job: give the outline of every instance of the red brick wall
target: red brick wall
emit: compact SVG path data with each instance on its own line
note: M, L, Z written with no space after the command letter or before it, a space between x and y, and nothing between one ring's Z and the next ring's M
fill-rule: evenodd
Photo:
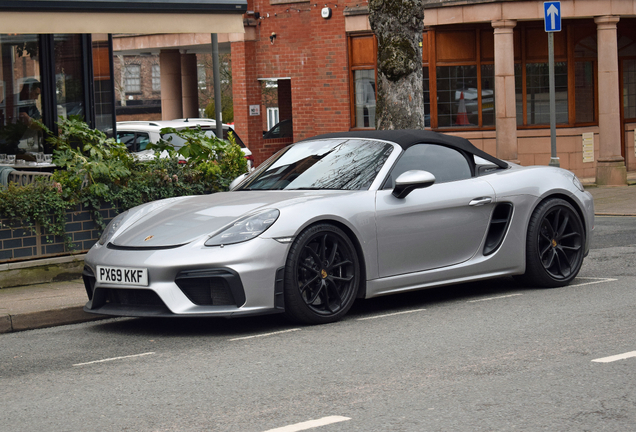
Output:
M260 104L260 88L257 78L271 78L290 77L294 141L325 133L349 130L351 124L347 56L347 37L345 29L343 12L346 6L355 6L355 1L331 1L332 17L328 20L321 18L322 3L307 2L275 5L270 5L270 0L253 0L248 3L248 10L259 12L261 17L256 26L256 41L232 43L234 109L236 128L254 154L256 165L263 161L284 144L274 145L270 143L265 147L262 137L262 117L255 121L249 118L249 105ZM284 119L290 113L281 106L280 119ZM269 37L276 32L276 38L272 44Z

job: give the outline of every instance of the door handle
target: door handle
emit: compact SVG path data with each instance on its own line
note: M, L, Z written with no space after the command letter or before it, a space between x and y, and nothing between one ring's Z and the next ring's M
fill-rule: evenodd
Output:
M490 197L478 197L480 198L476 198L470 201L469 205L472 206L479 206L491 203L492 202L492 198Z

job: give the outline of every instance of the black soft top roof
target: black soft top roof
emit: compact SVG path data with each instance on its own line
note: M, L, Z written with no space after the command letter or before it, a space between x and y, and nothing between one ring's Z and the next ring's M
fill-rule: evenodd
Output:
M414 145L423 143L438 144L457 149L482 158L502 168L508 168L508 163L490 155L474 146L471 142L464 138L448 135L426 130L367 130L363 131L354 131L319 135L309 139L344 138L357 138L383 140L393 142L399 145L405 150Z

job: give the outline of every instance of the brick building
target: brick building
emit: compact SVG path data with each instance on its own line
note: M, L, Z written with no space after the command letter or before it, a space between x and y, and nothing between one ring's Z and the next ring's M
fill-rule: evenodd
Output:
M526 165L538 164L547 165L550 159L547 58L547 36L543 27L543 1L468 1L428 0L425 11L423 42L425 121L432 129L464 136L491 154ZM374 127L376 58L376 41L370 30L367 5L343 0L326 4L332 11L330 19L321 18L322 3L275 0L250 0L243 35L230 35L234 75L234 100L236 127L260 162L281 144L264 141L260 135L262 119L249 107L260 103L259 80L274 79L289 81L291 92L290 106L295 140L326 132ZM591 0L562 1L563 30L555 36L557 99L557 148L561 166L583 177L596 177L599 184L624 184L626 170L636 170L634 139L636 116L636 3L632 0L595 1ZM460 112L461 98L466 111Z

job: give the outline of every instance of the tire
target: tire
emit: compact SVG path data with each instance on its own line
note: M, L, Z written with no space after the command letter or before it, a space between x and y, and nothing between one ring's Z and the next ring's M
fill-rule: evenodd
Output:
M575 278L581 267L584 258L585 230L582 221L574 207L565 200L557 198L551 198L539 204L533 213L529 223L526 242L526 274L515 277L526 286L547 288L566 286Z
M285 300L285 314L292 320L307 324L321 324L339 321L348 311L355 300L360 281L359 260L353 243L341 229L329 224L319 224L306 229L296 238L291 247L286 261L284 294Z

